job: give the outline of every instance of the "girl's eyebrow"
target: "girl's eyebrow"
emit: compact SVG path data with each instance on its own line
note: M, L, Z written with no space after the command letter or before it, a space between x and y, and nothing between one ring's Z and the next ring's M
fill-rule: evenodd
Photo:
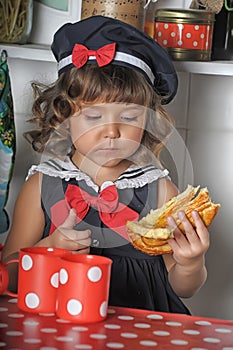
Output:
M143 110L146 108L142 106L140 106L134 105L136 106L130 105L132 106L128 105L130 106L126 106L126 109L130 109Z
M126 108L142 109L143 109L146 107L144 106L143 105L131 102L122 102L122 105L125 105Z
M126 112L130 111L134 111L139 112L141 113L145 111L145 108L142 106L131 106L131 107L129 106L128 108L124 108L126 109L121 112L127 111Z
M81 109L81 111L95 109L100 109L103 107L99 105L91 105L89 106L83 106Z
M145 107L143 106L131 103L112 103L113 105L125 107L121 110L123 111L121 112L134 110L142 112L145 110ZM86 111L97 110L101 112L105 105L107 104L105 103L101 103L103 104L87 105L83 105L80 110L80 113L82 113ZM109 103L106 105L111 105L111 103Z

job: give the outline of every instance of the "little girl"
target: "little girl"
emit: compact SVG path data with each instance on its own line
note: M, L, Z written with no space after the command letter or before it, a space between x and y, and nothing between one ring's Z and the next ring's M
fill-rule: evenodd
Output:
M202 286L206 279L205 254L209 245L209 234L197 212L192 213L196 226L196 231L182 211L178 214L186 231L184 236L176 226L173 239L168 240L174 254L150 256L136 250L129 241L125 227L126 220L137 220L179 193L168 176L168 171L159 166L159 153L171 130L172 124L162 105L172 100L177 91L177 77L168 55L156 42L144 33L125 23L111 18L95 16L79 22L62 26L53 37L52 50L58 62L58 80L48 88L34 83L36 97L33 107L34 119L39 127L25 136L32 141L33 148L42 153L45 158L39 165L32 167L16 202L12 226L3 249L3 261L7 261L16 255L22 247L41 246L65 248L77 253L90 253L109 257L113 260L109 301L111 305L178 313L190 313L179 297L190 297ZM10 281L17 285L16 273L12 266ZM175 220L170 217L167 224L175 226Z

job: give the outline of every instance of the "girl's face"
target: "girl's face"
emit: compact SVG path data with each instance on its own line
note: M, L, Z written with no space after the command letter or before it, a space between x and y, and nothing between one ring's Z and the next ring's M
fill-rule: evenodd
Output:
M81 159L87 158L100 166L105 166L112 167L116 166L123 160L128 158L135 153L140 145L146 122L146 108L135 104L121 103L104 103L90 106L84 106L80 112L70 118L70 128L72 140L76 150L75 152L76 158Z

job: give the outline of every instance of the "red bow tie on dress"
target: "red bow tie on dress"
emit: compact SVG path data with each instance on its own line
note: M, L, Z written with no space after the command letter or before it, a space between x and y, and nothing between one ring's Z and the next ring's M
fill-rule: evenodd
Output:
M81 44L75 44L72 54L72 62L76 67L80 68L85 65L90 55L91 56L95 56L97 62L99 66L100 67L104 66L110 63L113 59L115 55L116 43L112 43L106 45L102 47L97 50L90 50L85 46Z
M118 194L115 185L109 186L102 190L97 197L92 196L75 185L69 184L66 191L65 196L67 201L71 208L75 208L77 213L78 218L81 220L86 216L89 210L90 206L97 207L100 217L103 223L110 228L115 231L123 237L128 240L128 237L125 225L127 220L137 220L139 216L138 213L128 207L122 203L118 203Z

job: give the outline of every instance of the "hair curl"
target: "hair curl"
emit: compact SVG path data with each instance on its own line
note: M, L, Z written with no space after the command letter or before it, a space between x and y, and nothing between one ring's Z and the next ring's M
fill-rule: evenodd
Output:
M172 120L162 106L160 97L156 94L151 86L140 72L125 67L114 65L105 66L101 68L93 64L84 66L82 69L73 68L63 73L54 83L49 86L36 82L32 83L35 98L32 109L33 117L30 121L35 122L38 128L24 133L25 138L31 143L34 150L41 153L45 150L46 145L53 134L59 133L59 144L54 145L54 149L57 156L60 152L72 155L74 149L68 152L67 139L68 133L64 133L58 128L62 123L85 105L99 103L114 103L118 102L139 104L148 108L147 117L147 124L142 139L141 145L136 153L139 161L145 159L145 149L151 151L159 162L159 154L165 143L170 133L173 124Z

